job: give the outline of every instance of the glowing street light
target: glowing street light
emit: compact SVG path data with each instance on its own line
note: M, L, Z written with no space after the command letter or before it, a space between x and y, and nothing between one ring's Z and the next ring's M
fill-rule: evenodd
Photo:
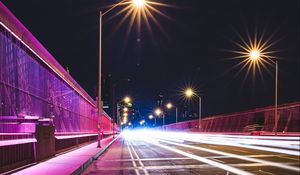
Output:
M249 54L249 58L253 61L257 61L255 60L260 59L260 51L256 49L252 49L254 50L251 50Z
M127 117L128 115L129 114L125 112L124 114L123 112L123 117Z
M123 101L126 103L130 103L131 102L131 98L129 96L125 96L127 97L124 97Z
M156 128L156 117L155 117L151 114L147 117L151 120L154 119L154 124Z
M158 116L160 116L163 112L160 108L156 108L158 109L155 109L154 113Z
M199 103L199 129L201 132L201 103L202 99L201 101L201 96L197 95L192 88L187 88L184 92L185 96L188 98L192 98L194 96L198 97Z
M123 112L128 112L129 109L126 107L124 107L123 110Z
M141 21L141 17L143 17L147 23L148 24L148 15L155 23L159 24L155 18L151 13L151 9L152 11L159 12L160 15L165 16L165 15L153 7L153 5L164 5L161 3L152 3L152 4L146 0L129 0L131 1L120 0L120 1L104 12L100 11L99 12L99 57L98 68L99 66L98 73L98 101L97 105L98 109L98 130L97 147L101 147L101 143L100 141L101 137L100 134L102 129L101 126L101 118L103 109L102 94L101 95L102 89L101 90L102 74L102 18L107 14L117 7L123 5L127 5L125 4L129 5L122 10L117 15L127 11L127 13L120 24L124 22L122 22L123 21L130 16L130 13L132 15L130 27L132 27L133 19L137 19L138 28L140 29ZM149 25L147 25L148 30L151 30L150 29Z
M166 108L170 110L170 109L174 107L172 103L170 102L169 101L166 105ZM178 121L178 109L175 105L175 109L176 115L175 113L176 123L175 121L176 125Z
M160 108L156 108L154 111L155 115L157 116L161 116L162 114L163 122L163 127L165 124L165 117L164 113ZM155 119L156 119L156 118L155 117ZM156 121L155 122L156 124Z
M149 119L153 119L154 117L151 113L148 117Z
M132 0L132 2L136 8L140 8L144 7L144 6L146 3L146 1L144 0Z
M190 98L191 97L194 95L194 92L192 88L187 88L184 93L185 93L186 97Z
M171 109L173 107L172 102L171 104L170 102L166 104L167 109Z
M142 120L138 123L141 125L143 125L145 122L145 120Z
M242 44L237 43L237 45L243 50L241 51L233 51L238 54L241 55L236 58L240 58L245 59L239 64L243 63L245 64L242 69L246 67L246 65L249 65L247 73L252 67L253 69L253 75L256 68L257 66L260 72L261 72L261 66L265 68L266 68L266 64L274 64L275 66L275 77L276 75L275 82L275 103L274 107L275 117L275 121L273 130L276 136L277 134L278 120L278 61L274 56L270 55L276 51L272 51L268 50L273 44L274 43L270 43L270 39L267 39L264 43L262 37L258 39L256 35L252 40L249 36L249 43L247 43L244 39Z

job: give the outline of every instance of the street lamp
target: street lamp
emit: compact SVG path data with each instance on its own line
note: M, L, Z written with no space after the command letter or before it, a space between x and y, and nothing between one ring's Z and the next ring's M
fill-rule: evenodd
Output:
M132 2L135 6L136 8L140 8L144 6L145 4L145 0L132 0Z
M138 123L141 125L143 125L145 122L145 120L142 120Z
M125 0L122 0L103 13L102 12L101 10L99 13L99 63L98 82L98 132L97 147L101 147L101 141L100 143L101 138L101 134L100 136L101 130L101 122L102 108L103 104L102 103L102 96L101 92L102 90L101 86L102 76L101 70L102 66L101 67L102 61L102 17L118 6L122 4ZM144 6L142 4L146 3L145 0L133 0L132 2L134 3L136 8L140 8Z
M156 108L155 111L154 111L157 116L159 116L163 113L161 109L160 108Z
M165 117L164 113L160 108L156 108L154 111L155 115L159 117L160 116L162 115L163 119L163 128L165 124Z
M123 101L128 104L129 103L131 102L131 98L129 96L125 96L127 97L124 97Z
M176 123L175 121L176 125L177 127L178 117L178 109L176 105L175 107L175 115ZM172 103L168 102L166 105L166 108L170 110L170 109L174 107Z
M149 119L153 119L154 117L151 113L148 117Z
M269 59L271 63L275 64L275 107L274 111L275 113L275 127L273 129L275 133L276 137L277 136L278 120L278 61L276 60ZM263 57L267 58L265 57L267 56L263 54L260 50L256 49L252 49L249 53L249 58L252 63L252 64L257 62L261 64L264 58Z
M156 116L155 118L151 113L148 117L151 121L154 117L154 122L155 128L156 126Z
M123 117L127 117L128 115L128 113L123 113Z
M199 103L199 129L201 132L201 103L202 99L201 101L201 96L197 95L192 88L187 88L184 92L185 96L188 98L192 98L194 96L198 97Z
M123 110L123 112L128 112L129 109L126 107L124 107Z
M112 89L112 104L113 102L112 109L113 115L112 117L114 121L113 124L113 138L114 136L115 130L114 132L115 127L114 126L116 122L118 124L119 122L116 115L116 107L115 92L116 86L120 84L122 81L127 80L128 82L132 80L128 78L123 78L125 79L122 79L113 84Z

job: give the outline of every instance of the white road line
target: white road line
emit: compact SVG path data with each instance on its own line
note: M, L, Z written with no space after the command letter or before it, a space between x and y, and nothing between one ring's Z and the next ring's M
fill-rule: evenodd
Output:
M149 140L151 139L144 139L144 141L145 141L152 144L167 150L189 157L199 161L213 166L224 170L229 171L236 174L241 175L254 175L253 173L247 172L243 170L239 169L236 168L228 165L222 164L218 162L213 161L209 159L204 158L199 156L187 153L181 150L177 149L164 145L161 144L152 139L152 141Z
M226 162L213 158L211 158L212 160L225 164Z
M267 171L260 170L256 172L262 173L260 172L262 172L266 174L273 175L275 174L272 173Z
M149 175L148 171L145 169L144 170L144 165L141 160L133 146L130 140L129 143L129 144L133 151L133 152L138 160L139 163L142 168L145 175Z
M214 150L206 148L183 144L172 142L160 139L155 139L155 140L169 144L171 144L183 147L190 148L198 150L212 153L221 155L228 156L234 158L248 161L253 162L266 164L267 165L276 167L289 170L300 172L300 169L297 167L285 165L283 165L279 163L269 161L243 156L238 155L221 151Z
M140 175L140 173L138 169L137 170L137 166L134 160L131 150L130 150L128 141L126 141L126 144L131 158L133 166L134 166L134 168L136 175Z

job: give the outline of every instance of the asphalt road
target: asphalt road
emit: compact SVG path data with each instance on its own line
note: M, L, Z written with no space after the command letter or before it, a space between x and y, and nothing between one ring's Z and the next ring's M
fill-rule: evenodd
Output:
M249 137L243 138L227 136L195 135L182 135L174 133L168 134L152 131L147 133L133 132L129 134L124 134L117 139L113 145L83 172L84 175L93 175L97 174L106 175L117 175L162 174L187 175L191 174L212 175L223 175L238 174L249 175L253 174L264 175L300 175L299 139L280 139L253 137Z

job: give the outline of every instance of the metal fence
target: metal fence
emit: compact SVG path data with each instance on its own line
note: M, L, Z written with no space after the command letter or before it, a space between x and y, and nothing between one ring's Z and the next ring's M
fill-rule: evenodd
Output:
M167 125L164 127L168 130L187 130L191 131L212 132L238 133L243 132L249 132L257 130L267 132L274 132L275 126L275 115L273 106L263 108L259 108L243 112L239 112L230 114L218 115L205 118L201 120L201 130L199 130L199 120L191 120ZM278 111L279 117L278 122L278 126L277 131L283 133L300 132L300 116L299 112L300 106L300 102L279 105Z
M98 112L95 101L93 100L42 45L0 1L0 173L7 170L32 162L36 161L36 147L46 147L43 149L49 149L43 140L40 144L37 134L46 139L49 135L54 136L51 141L52 145L51 150L60 151L64 149L75 145L97 139ZM110 117L104 112L101 118L102 135L109 135L119 130L118 126L114 124ZM38 126L43 126L48 124L50 135L47 129L38 134ZM49 155L40 154L42 158ZM50 129L54 127L54 132Z

